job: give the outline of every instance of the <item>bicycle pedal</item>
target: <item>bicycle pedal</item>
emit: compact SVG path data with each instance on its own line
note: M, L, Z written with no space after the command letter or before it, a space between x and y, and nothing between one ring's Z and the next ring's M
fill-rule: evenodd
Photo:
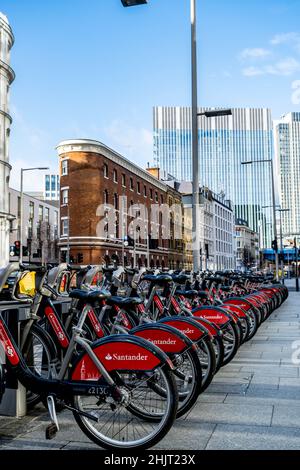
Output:
M55 423L51 423L51 424L47 426L45 433L46 440L50 440L54 439L59 429Z

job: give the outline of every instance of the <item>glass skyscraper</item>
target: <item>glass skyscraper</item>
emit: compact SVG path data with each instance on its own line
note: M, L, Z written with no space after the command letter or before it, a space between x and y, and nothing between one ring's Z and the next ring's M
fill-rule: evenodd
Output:
M240 165L244 161L267 160L273 159L273 138L271 112L264 108L255 109L245 108L233 109L233 115L214 118L199 117L199 156L200 186L206 186L218 194L224 194L226 198L232 200L235 206L236 217L247 221L251 229L259 233L262 247L270 246L272 237L272 209L263 209L263 207L272 205L271 163L255 163L251 165ZM161 169L163 173L171 175L180 181L192 181L192 140L191 107L155 107L153 111L154 146L154 163ZM200 114L208 109L199 109Z
M282 218L283 234L291 238L300 234L300 143L300 112L288 113L279 120L274 123L276 160L280 181L280 193L281 207L284 209L290 209L289 212L282 212Z

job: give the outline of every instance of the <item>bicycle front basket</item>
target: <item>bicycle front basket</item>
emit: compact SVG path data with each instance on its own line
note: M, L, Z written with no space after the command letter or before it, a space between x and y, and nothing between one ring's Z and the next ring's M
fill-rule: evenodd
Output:
M35 296L36 292L36 273L32 271L23 273L21 277L18 282L17 296L21 298L32 298Z

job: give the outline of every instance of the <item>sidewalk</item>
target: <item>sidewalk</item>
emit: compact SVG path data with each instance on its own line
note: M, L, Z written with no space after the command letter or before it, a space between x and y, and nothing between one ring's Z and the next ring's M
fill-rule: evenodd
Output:
M158 444L156 449L210 449L296 449L300 449L300 384L299 365L292 364L292 354L296 351L292 347L293 342L300 339L300 293L290 292L290 296L283 306L275 312L260 328L254 339L241 347L234 361L219 372L206 393L200 396L194 409L185 417L177 421L165 439ZM44 441L44 432L47 421L47 415L41 407L22 420L0 417L0 449L99 449L84 436L76 425L70 412L64 412L59 415L61 431L53 441Z

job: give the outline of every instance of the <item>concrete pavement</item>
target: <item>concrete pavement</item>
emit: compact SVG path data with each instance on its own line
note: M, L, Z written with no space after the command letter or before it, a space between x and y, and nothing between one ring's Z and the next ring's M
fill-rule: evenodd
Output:
M296 359L300 359L300 293L291 292L287 301L261 326L254 339L241 347L234 361L219 372L206 393L199 397L198 402L188 415L177 421L165 439L157 445L156 449L180 449L184 450L209 449L275 449L300 449L300 384L299 365L292 362L293 353ZM59 415L61 431L53 441L44 441L44 431L48 421L47 415L42 408L38 408L23 420L0 417L0 449L98 449L80 431L69 412L64 412ZM299 344L292 344L299 340Z

